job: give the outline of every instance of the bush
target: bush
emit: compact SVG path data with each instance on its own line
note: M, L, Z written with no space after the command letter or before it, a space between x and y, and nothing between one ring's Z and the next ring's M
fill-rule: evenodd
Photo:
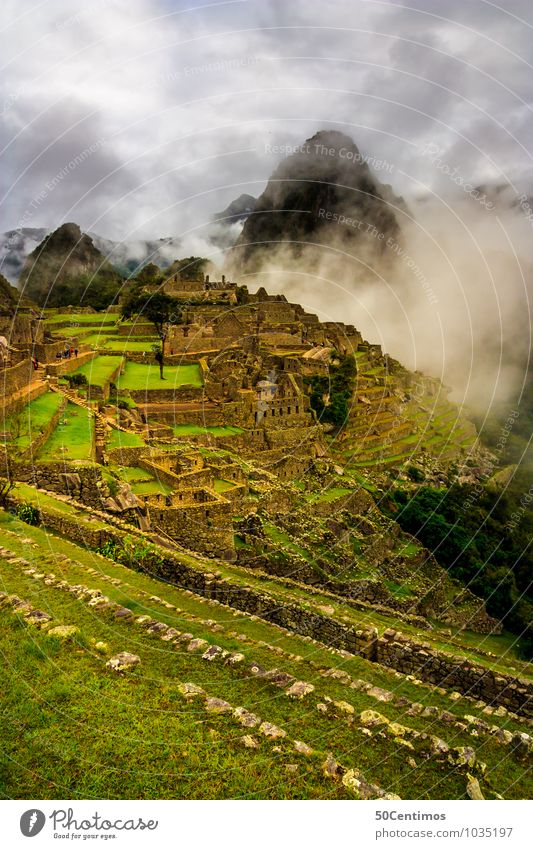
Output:
M88 384L88 381L86 375L79 373L70 375L66 375L66 378L71 388L77 386L84 386Z
M17 508L17 515L19 519L28 524L34 526L39 524L40 518L39 510L35 506L25 502L26 503L19 504Z
M151 574L159 571L163 565L163 558L152 545L148 543L144 543L140 540L131 536L126 536L122 542L118 543L109 541L98 550L102 555L135 570L147 572Z

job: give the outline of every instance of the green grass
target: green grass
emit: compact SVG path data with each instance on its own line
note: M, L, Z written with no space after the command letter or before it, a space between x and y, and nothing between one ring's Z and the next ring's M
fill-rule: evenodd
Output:
M170 389L184 385L189 385L200 388L202 384L201 370L198 364L178 365L167 365L164 369L164 382L160 378L159 368L157 364L150 364L127 362L123 374L118 378L117 383L119 390L137 390Z
M51 324L62 323L66 321L71 322L74 326L75 324L86 325L92 325L97 327L102 325L115 324L120 317L120 313L94 313L90 314L80 313L58 313L47 317L43 322L48 325Z
M83 342L94 348L107 350L124 353L128 351L135 352L141 352L146 351L148 363L153 359L153 353L151 349L151 345L156 344L158 340L155 336L151 339L143 341L133 336L128 336L114 337L96 334L92 334L82 338Z
M34 439L40 435L52 418L60 408L64 398L60 393L47 392L26 405L19 413L13 414L5 421L4 426L6 432L10 432L13 438L9 441L9 446L17 452L21 452L27 450Z
M215 479L214 484L214 488L216 492L222 493L235 488L235 483L222 479Z
M159 493L164 494L170 494L173 489L161 481L154 479L149 481L135 482L131 483L131 490L137 495L146 495Z
M0 650L5 665L2 686L3 710L9 721L4 724L0 761L0 792L3 798L64 798L351 798L340 783L322 777L321 765L328 750L345 767L360 768L367 779L408 798L465 798L466 775L457 772L444 760L422 757L423 741L410 752L389 737L363 737L358 730L358 712L369 708L422 733L437 735L453 746L471 745L487 767L482 779L483 789L492 786L506 798L530 797L526 765L488 738L474 738L456 726L430 717L410 716L393 703L378 703L364 692L320 675L320 670L333 666L414 701L446 709L460 720L464 712L480 715L474 704L451 702L446 695L415 684L359 657L343 658L257 619L234 617L233 611L105 559L39 528L29 527L0 510L0 544L31 560L41 573L52 572L70 582L100 589L113 601L232 651L240 651L267 670L277 667L315 685L316 691L301 702L288 699L279 688L250 674L245 666L232 668L220 662L209 663L179 647L173 648L132 624L115 619L111 613L90 608L76 596L25 575L17 564L0 562L1 587L53 615L54 624L75 624L80 630L74 641L65 645L30 626L11 610L0 609ZM287 740L270 742L251 729L259 748L247 751L239 738L247 732L228 716L208 715L197 701L187 704L177 692L178 682L191 681L204 687L209 694L243 706L287 730ZM349 701L356 711L354 724L322 715L315 707L325 697ZM105 660L118 651L133 651L142 659L135 672L120 676L105 669ZM302 739L316 750L316 756L305 758L294 754L291 739ZM521 723L492 716L489 721L516 731ZM102 656L93 647L99 639L108 645ZM408 754L416 758L416 769L407 764ZM287 772L286 764L297 764L296 772ZM65 558L60 563L53 560L55 552ZM178 606L168 609L162 601ZM28 536L36 547L27 546Z
M145 443L141 436L133 432L129 432L112 429L105 446L109 449L124 447L139 447L144 445Z
M174 435L180 437L180 436L199 435L203 433L206 433L221 437L237 435L244 433L242 429L236 426L203 426L192 424L181 424L173 426Z
M80 367L73 373L85 375L89 384L96 386L103 387L107 386L113 374L122 361L121 357L108 356L96 357L96 358Z
M58 425L39 451L37 460L93 460L93 419L86 409L69 403L62 415Z

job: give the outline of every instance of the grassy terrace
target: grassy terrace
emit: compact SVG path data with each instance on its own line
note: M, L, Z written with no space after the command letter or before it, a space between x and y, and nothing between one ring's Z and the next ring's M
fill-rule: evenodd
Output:
M203 426L191 424L181 424L173 426L173 431L175 436L185 436L198 435L206 433L221 437L238 435L243 433L242 429L236 426Z
M94 326L109 325L115 324L121 318L119 313L106 313L55 313L46 317L44 321L45 325L52 325L69 321L73 326L78 325Z
M94 348L123 353L127 351L136 352L141 352L146 351L148 360L153 359L153 353L150 346L158 342L157 337L153 337L147 340L140 340L134 336L126 336L114 337L105 335L93 334L83 337L83 342Z
M94 426L92 416L87 409L68 403L57 426L40 450L37 459L42 460L92 460L94 456L93 445L93 434Z
M144 446L145 442L141 436L132 432L113 429L110 432L105 446L109 449L117 448L136 447Z
M47 392L33 400L23 408L21 412L10 416L4 421L4 430L10 433L12 438L9 442L10 448L19 453L28 449L34 439L40 435L52 418L60 408L64 397L59 393Z
M357 657L342 658L323 647L217 605L114 563L0 511L0 544L31 561L40 574L54 572L57 578L101 590L114 602L230 651L244 653L244 662L234 667L201 659L202 652L187 651L187 642L171 646L138 626L91 607L75 595L26 575L19 564L0 560L1 587L47 612L56 624L74 624L79 630L70 642L63 642L29 625L12 610L0 608L0 649L5 662L2 698L12 721L4 728L0 765L0 784L3 798L280 798L355 798L343 785L323 776L321 766L328 751L345 767L361 769L366 779L406 798L465 798L466 772L452 769L446 759L424 758L418 741L410 752L395 739L375 733L370 738L360 733L359 713L370 708L411 729L440 737L452 746L473 746L479 759L487 764L482 789L494 788L506 798L524 798L530 793L525 765L488 737L473 737L454 722L406 713L406 707L376 701L367 693L320 674L332 666L411 701L448 711L457 721L466 713L484 717L474 704L449 700L447 695L415 683ZM286 730L287 738L271 741L255 729L242 728L231 715L207 713L198 699L187 703L178 691L178 683L188 681L205 688L208 694L239 705ZM292 700L267 680L249 675L250 660L269 670L275 667L315 686L315 692L302 701ZM120 650L138 653L142 663L131 673L120 676L105 669L105 661ZM325 697L348 702L355 711L353 725L342 716L324 716L315 706ZM489 721L512 731L522 729L520 723L492 715ZM312 746L316 754L304 757L293 751L295 738ZM245 749L242 734L253 734L257 749ZM416 759L416 768L408 763L408 754Z
M97 357L79 368L73 373L84 375L87 379L88 383L96 386L103 387L108 384L113 374L122 361L122 357L106 356Z
M159 368L157 364L150 364L127 362L123 373L117 381L118 390L137 390L170 389L185 385L189 385L200 388L203 384L199 364L176 365L167 365L164 369L164 382L160 378Z

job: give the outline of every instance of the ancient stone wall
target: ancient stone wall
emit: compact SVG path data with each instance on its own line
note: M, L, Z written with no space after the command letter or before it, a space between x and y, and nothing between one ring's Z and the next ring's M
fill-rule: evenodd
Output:
M0 395L8 397L29 384L33 378L33 368L31 359L27 358L12 366L0 369Z
M86 363L91 361L97 356L97 352L87 349L82 346L77 358L61 360L56 363L48 363L46 366L46 371L49 376L60 376L74 371Z

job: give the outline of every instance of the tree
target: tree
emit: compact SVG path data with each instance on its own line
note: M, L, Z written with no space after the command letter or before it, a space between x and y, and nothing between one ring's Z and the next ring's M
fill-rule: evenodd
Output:
M162 292L157 292L150 294L136 288L127 297L122 306L122 314L124 318L130 318L134 315L141 315L147 318L153 325L160 340L160 346L154 346L155 357L160 369L160 378L164 379L163 373L165 346L169 325L181 322L182 312L180 304L177 300Z

